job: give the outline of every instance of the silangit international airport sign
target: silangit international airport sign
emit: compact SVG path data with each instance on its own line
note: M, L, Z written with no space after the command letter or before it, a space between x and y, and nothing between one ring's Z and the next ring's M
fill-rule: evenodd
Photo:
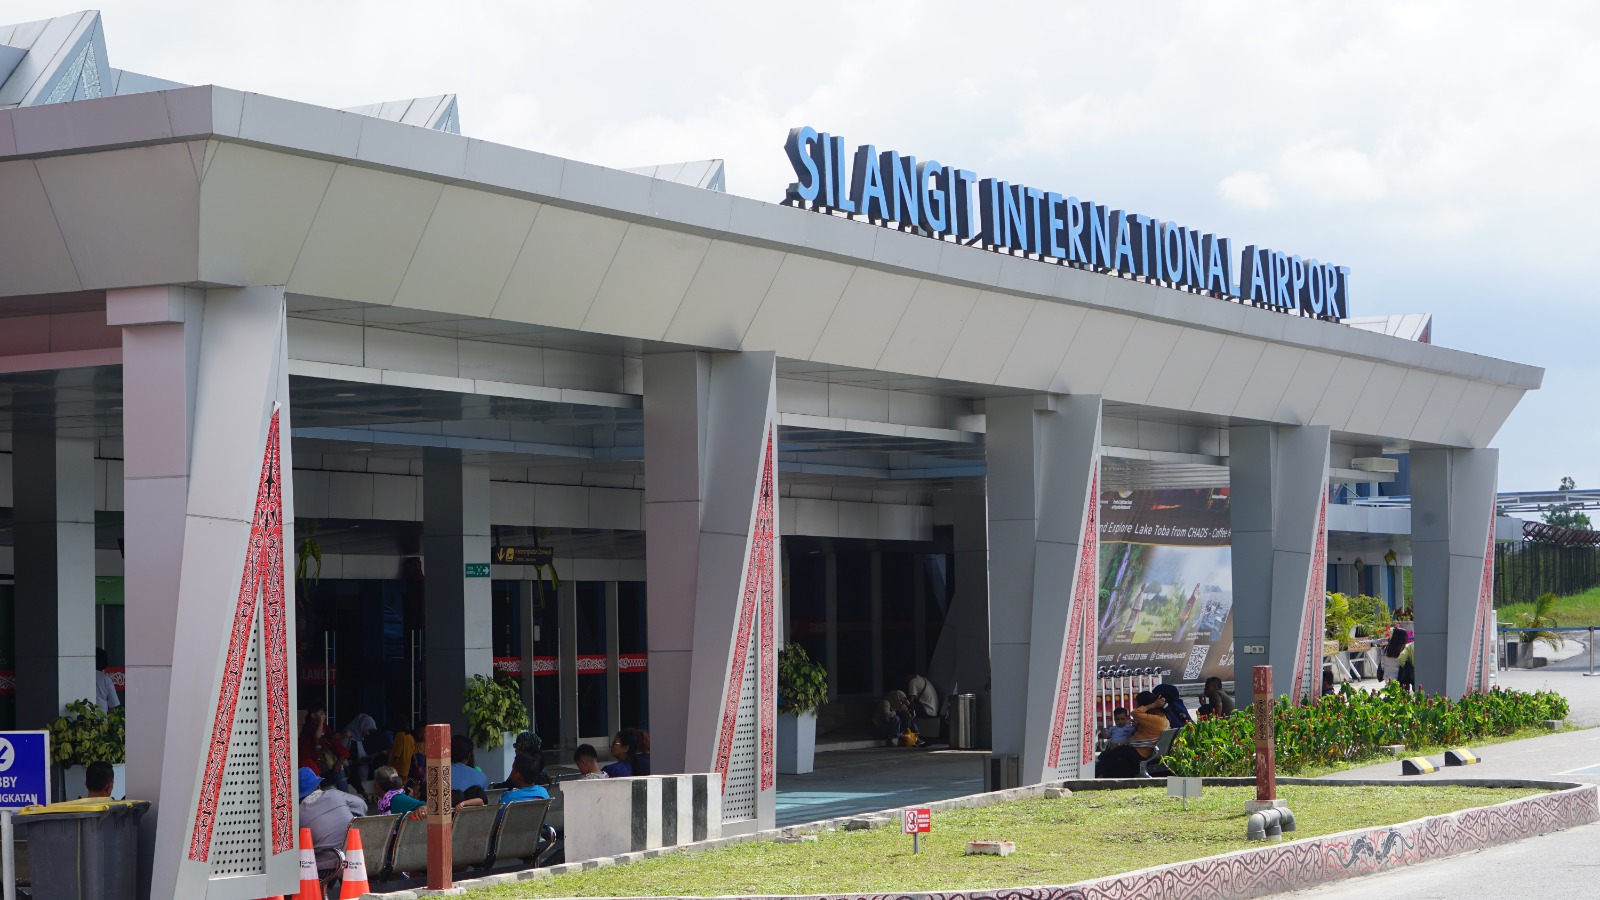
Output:
M977 175L970 171L861 144L850 161L843 137L801 127L790 130L785 148L796 175L784 202L826 213L844 213L888 227L1081 268L1130 274L1253 305L1328 320L1348 318L1348 268L1249 244L1235 255L1231 239L1069 196Z

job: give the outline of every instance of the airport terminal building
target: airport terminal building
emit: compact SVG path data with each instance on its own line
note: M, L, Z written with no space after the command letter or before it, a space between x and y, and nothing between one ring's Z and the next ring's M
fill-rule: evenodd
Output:
M129 795L156 799L153 897L255 897L278 892L296 869L291 778L296 709L327 704L340 723L363 711L390 722L464 722L459 697L468 676L502 671L522 678L547 746L566 747L647 724L658 772L721 772L726 829L749 831L773 820L777 649L792 639L830 667L830 689L842 705L878 697L909 670L981 698L986 740L1031 782L1091 772L1091 689L1102 645L1147 643L1164 626L1183 659L1155 660L1176 680L1238 672L1271 662L1283 694L1309 696L1322 668L1323 592L1334 587L1394 597L1393 567L1412 567L1420 685L1453 696L1488 686L1497 432L1542 369L1434 346L1417 322L1355 327L1349 271L1093 203L797 128L787 143L796 185L769 203L725 194L720 161L621 171L464 137L453 95L339 111L218 86L184 86L110 68L98 13L0 28L0 522L0 603L8 610L11 725L40 728L68 702L93 695L96 645L125 673ZM1409 534L1383 533L1332 498L1387 489L1400 476L1412 501ZM1206 546L1202 572L1169 547Z

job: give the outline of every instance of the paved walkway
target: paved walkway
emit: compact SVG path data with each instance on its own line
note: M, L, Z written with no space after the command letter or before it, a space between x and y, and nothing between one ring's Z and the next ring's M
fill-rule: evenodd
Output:
M951 798L983 792L986 751L929 750L910 748L878 748L817 753L814 772L804 775L779 775L775 824L782 826Z

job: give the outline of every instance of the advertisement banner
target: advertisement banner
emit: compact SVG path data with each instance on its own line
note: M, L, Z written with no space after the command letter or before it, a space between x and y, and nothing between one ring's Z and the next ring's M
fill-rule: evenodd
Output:
M1101 574L1099 663L1104 668L1155 669L1166 680L1176 683L1198 683L1213 675L1231 680L1233 663L1230 511L1226 487L1176 490L1109 491L1101 493Z

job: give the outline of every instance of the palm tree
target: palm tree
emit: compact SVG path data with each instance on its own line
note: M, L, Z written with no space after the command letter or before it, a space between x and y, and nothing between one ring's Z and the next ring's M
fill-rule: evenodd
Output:
M1532 629L1553 629L1559 624L1554 615L1557 598L1553 593L1545 593L1537 598L1531 611L1516 613L1513 618L1516 627ZM1561 647L1564 641L1559 632L1551 630L1522 631L1519 638L1524 646L1524 654L1531 649L1531 644L1538 640L1544 640L1553 647Z

